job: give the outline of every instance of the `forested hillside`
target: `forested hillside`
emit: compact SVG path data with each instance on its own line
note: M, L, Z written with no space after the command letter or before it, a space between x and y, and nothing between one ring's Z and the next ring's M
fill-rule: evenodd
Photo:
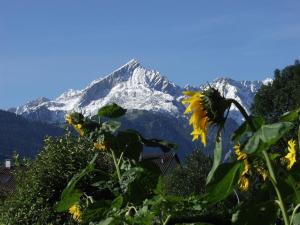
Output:
M288 111L296 109L300 106L300 65L299 60L295 60L294 65L290 65L281 70L277 69L274 72L274 78L273 82L269 83L268 85L264 85L260 88L255 96L254 101L252 107L252 113L263 116L267 121L272 122L278 120L278 116Z
M64 133L63 129L55 126L38 122L30 122L22 117L6 111L0 110L0 159L2 163L5 157L11 157L14 151L18 153L22 156L31 157L35 155L43 145L43 140L46 135L54 136L58 136Z

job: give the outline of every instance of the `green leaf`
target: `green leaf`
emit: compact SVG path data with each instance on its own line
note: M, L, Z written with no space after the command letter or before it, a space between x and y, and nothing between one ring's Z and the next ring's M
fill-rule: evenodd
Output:
M124 156L134 160L138 161L141 153L143 150L143 145L141 142L139 135L133 132L123 131L119 132L118 133L116 139L112 140L111 147L112 145L114 150L115 149L119 151L119 155L122 151L124 154Z
M105 122L104 122L101 127L101 129L107 131L105 132L110 132L112 133L116 131L120 128L121 124L120 122L112 120L110 120Z
M169 151L177 149L178 146L176 144L169 142L165 140L157 139L147 139L142 136L139 132L132 130L128 129L127 132L133 133L137 135L139 138L142 144L148 147L156 147L160 148L163 152L169 152Z
M300 213L296 213L294 216L292 223L293 221L293 225L300 225Z
M297 133L298 139L298 149L300 149L300 126L299 124L298 131L298 135Z
M210 183L218 166L220 165L222 156L222 141L221 137L218 139L220 140L215 143L214 156L214 158L213 165L207 177L206 184L207 186Z
M300 108L298 108L298 109L284 113L280 118L280 121L287 122L292 122L298 119L299 117L300 112Z
M299 180L299 175L298 173L299 169L299 165L296 165L296 167L293 171L289 171L289 173L284 176L284 183L289 186L289 189L287 190L282 190L285 197L290 194L292 195L291 198L292 196L291 200L296 204L298 204L300 201L300 186L299 186L297 181Z
M241 167L241 163L239 162L235 162L231 163L225 163L220 165L215 172L212 182L208 185L207 190L208 188L208 193L205 197L205 200L212 204L225 199L226 198L233 192L233 189L237 181L238 175L238 173Z
M108 217L110 218L107 218L99 222L97 225L115 225L114 221L116 220L112 217Z
M111 205L111 208L120 209L122 207L123 201L123 197L120 195L114 199Z
M155 194L159 195L163 195L164 191L164 185L162 176L159 176L157 184L155 190L154 189Z
M125 109L121 107L115 103L113 103L108 105L107 105L103 107L98 110L98 115L110 118L117 118L122 116L126 113L126 109Z
M247 142L243 149L244 153L251 154L259 152L266 150L276 143L279 139L292 128L293 124L294 123L286 122L279 122L281 123L276 123L268 125L264 125L257 131L253 134L253 135Z
M246 133L251 132L252 132L252 130L247 121L246 121L242 123L238 129L234 131L234 132L231 136L231 140L236 142L240 140ZM256 129L259 129L265 122L263 118L259 116L251 116L252 122Z
M56 211L58 212L62 212L67 210L74 204L78 202L83 193L79 190L74 188L76 187L76 185L80 180L83 177L94 170L94 163L98 155L99 154L96 154L86 168L81 171L80 173L75 175L69 182L67 186L62 193L61 198L61 199L56 206Z
M99 200L95 202L92 202L94 203L88 205L87 207L83 212L83 213L82 217L83 221L100 221L104 218L106 218L108 213L110 212L112 203L110 200Z
M277 217L277 205L275 205L275 203L271 201L266 201L268 202L252 202L245 205L241 207L237 213L233 215L233 221L232 221L234 225L256 225L260 224L267 225L274 225Z

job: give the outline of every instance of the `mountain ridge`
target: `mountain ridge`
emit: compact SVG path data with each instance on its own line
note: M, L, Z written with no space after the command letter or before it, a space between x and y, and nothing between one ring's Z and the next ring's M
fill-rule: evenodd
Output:
M181 104L183 90L202 90L208 88L209 85L217 89L228 98L234 98L246 108L249 113L252 101L255 94L261 85L271 82L270 77L262 81L237 81L227 77L220 77L215 79L209 84L202 84L198 86L192 86L188 85L184 87L179 86L172 82L165 76L154 70L146 69L143 65L135 59L129 60L129 62L115 70L108 75L99 78L93 81L85 88L81 90L70 89L63 93L53 100L43 97L30 101L23 105L9 110L28 119L36 121L36 120L51 123L62 123L64 120L64 115L71 111L82 112L85 116L90 116L95 114L99 108L109 103L114 102L128 109L137 109L168 113L176 117L181 116L185 107ZM232 107L230 116L240 124L243 120L235 107Z
M194 91L203 90L211 86L219 90L221 94L228 98L233 98L239 102L249 113L254 96L257 91L263 84L267 84L271 80L261 81L237 81L227 77L218 77L208 84L204 84L197 86L189 86L182 87L174 83L169 81L167 77L154 70L147 69L140 64L137 60L132 60L107 75L99 78L93 81L82 90L69 89L53 100L43 97L38 98L23 105L13 109L11 111L32 121L46 122L52 124L60 124L65 122L64 118L65 114L74 111L80 112L87 116L91 116L97 112L100 107L113 102L118 104L127 109L127 113L122 119L123 129L131 128L137 130L149 138L154 138L164 139L175 143L179 145L178 155L182 158L196 148L203 148L199 142L191 142L191 129L187 121L188 117L183 115L185 107L181 102L184 97L182 92L186 90L190 90ZM235 107L231 107L230 118L227 119L223 133L224 141L223 140L224 157L232 147L230 140L231 134L243 120L239 112ZM207 154L211 154L214 148L215 128L211 128L207 136L208 140L208 145L204 149Z

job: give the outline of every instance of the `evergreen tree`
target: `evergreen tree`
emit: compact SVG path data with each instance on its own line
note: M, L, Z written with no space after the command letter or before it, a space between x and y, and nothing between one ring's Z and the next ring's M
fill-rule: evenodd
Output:
M273 82L267 85L263 85L257 93L254 99L254 102L252 106L252 110L253 114L260 115L264 117L267 122L276 122L279 116L288 111L290 111L300 107L300 67L299 60L296 60L294 65L288 66L281 71L277 69L274 72L274 78Z

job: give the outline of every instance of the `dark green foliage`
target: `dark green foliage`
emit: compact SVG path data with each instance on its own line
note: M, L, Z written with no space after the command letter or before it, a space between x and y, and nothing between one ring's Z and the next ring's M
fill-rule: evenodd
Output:
M271 146L277 143L282 137L284 135L292 128L294 124L289 122L282 122L280 123L276 123L269 125L263 125L254 133L252 137L248 140L243 149L245 153L250 154L251 154L264 151L264 150L268 150Z
M165 179L165 187L168 194L184 196L195 194L203 194L205 191L206 178L212 166L212 160L203 154L203 150L195 150L191 155L187 157L184 165L175 169L172 174L168 175Z
M268 122L276 122L281 115L282 114L288 111L294 110L300 106L300 64L296 63L294 65L288 66L282 70L275 70L274 75L274 79L273 83L267 85L263 85L257 93L254 99L254 102L252 108L252 113L263 116Z
M212 204L217 203L227 198L233 191L233 189L236 184L238 177L238 173L241 167L241 163L237 162L233 162L231 163L224 163L219 166L215 172L213 181L211 182L207 188L208 190L207 192L208 194L205 199L210 203Z
M64 134L64 130L58 127L51 125L39 122L31 122L23 118L12 113L0 110L0 165L5 157L12 157L14 151L18 152L22 156L30 157L34 157L38 152L41 148L43 144L43 140L46 135L55 136L59 136Z
M123 116L126 112L126 109L123 108L114 103L113 104L107 105L98 110L98 115L101 116L102 116L110 118L115 118Z
M153 137L170 141L177 144L178 148L177 153L180 159L183 159L187 156L192 153L192 150L202 146L200 142L192 142L191 134L191 127L186 119L181 117L177 118L163 113L153 112L142 110L128 110L124 116L121 120L122 124L121 129L128 129L128 128L136 130L141 133L144 137L149 138ZM222 132L223 141L222 143L224 152L223 157L232 146L230 142L230 136L234 130L238 127L237 123L231 118L227 118L224 129ZM212 127L212 129L209 129L209 133L207 136L207 146L203 149L206 155L212 155L214 147L214 142L216 138L216 133L217 127Z
M61 193L71 178L76 174L82 171L95 154L91 143L81 138L74 137L69 134L59 138L47 138L43 149L34 161L28 163L24 166L17 168L15 177L17 181L17 188L16 192L5 200L4 204L0 205L0 221L6 224L16 225L20 224L24 225L59 224L72 224L70 217L68 213L59 213L54 210L55 204L59 201ZM101 153L96 161L97 167L103 171L110 171L110 161ZM86 177L76 185L81 188L85 182L90 182L96 177L103 175L95 173ZM82 189L87 193L93 192L93 189Z

